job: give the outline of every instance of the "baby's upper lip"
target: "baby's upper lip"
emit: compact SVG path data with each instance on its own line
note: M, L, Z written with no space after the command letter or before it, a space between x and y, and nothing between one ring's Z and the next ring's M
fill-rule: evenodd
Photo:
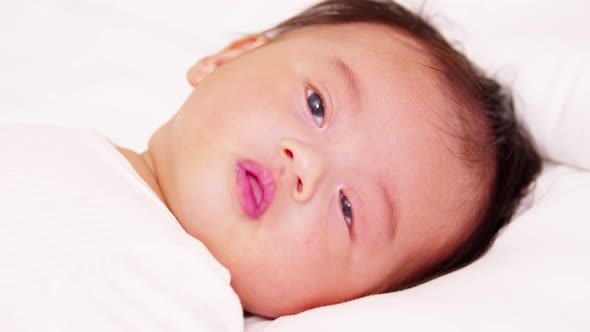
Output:
M271 203L276 189L276 184L272 173L270 169L259 163L251 160L242 160L237 163L236 169L237 179L238 199L243 210L250 218L257 219L267 210ZM256 200L253 187L248 177L252 178L257 182L260 187L261 195L259 201Z

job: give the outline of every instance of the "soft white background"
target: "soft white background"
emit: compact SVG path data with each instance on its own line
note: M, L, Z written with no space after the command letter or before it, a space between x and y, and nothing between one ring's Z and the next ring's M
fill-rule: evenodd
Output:
M318 309L295 316L281 318L271 323L250 321L249 329L286 330L293 331L324 330L485 331L590 331L590 240L590 173L590 56L590 2L579 0L560 1L508 1L430 0L423 11L476 61L514 89L519 114L530 128L545 158L558 163L547 168L534 193L527 201L530 207L504 231L490 253L468 268L420 287L396 294L367 298L347 304ZM0 2L0 122L27 122L61 124L101 131L120 145L142 150L152 132L178 109L190 91L184 73L194 61L220 48L234 38L269 27L314 2L309 0L283 1L180 0L153 2L135 0L41 1L26 0ZM420 7L421 1L402 1L414 9Z

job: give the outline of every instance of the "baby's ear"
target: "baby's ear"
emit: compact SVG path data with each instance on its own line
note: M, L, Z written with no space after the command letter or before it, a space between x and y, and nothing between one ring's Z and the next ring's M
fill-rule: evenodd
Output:
M216 68L250 50L268 43L269 39L263 34L258 35L254 35L239 39L233 42L216 54L203 58L190 68L187 74L188 81L194 88L199 84L201 80Z

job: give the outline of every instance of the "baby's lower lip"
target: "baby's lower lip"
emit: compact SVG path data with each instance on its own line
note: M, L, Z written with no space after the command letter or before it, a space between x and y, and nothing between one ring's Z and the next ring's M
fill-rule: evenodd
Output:
M239 161L236 166L238 199L241 207L245 214L252 219L256 220L267 210L271 203L275 192L276 186L272 172L261 164L250 160L245 160L243 161ZM261 196L259 204L257 203L250 180L248 179L248 175L256 179L261 188Z

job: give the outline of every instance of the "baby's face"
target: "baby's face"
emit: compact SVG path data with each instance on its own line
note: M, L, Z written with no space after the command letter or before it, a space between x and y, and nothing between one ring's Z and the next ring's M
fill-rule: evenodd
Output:
M199 83L176 116L153 136L149 149L162 191L171 210L188 233L205 243L216 258L231 271L233 286L248 311L268 316L282 315L321 305L336 303L381 290L409 278L433 261L449 252L470 227L467 212L472 206L474 182L467 167L452 152L456 144L446 133L453 131L442 119L449 117L448 107L431 72L422 65L425 61L412 41L387 28L365 24L308 27L292 31L219 67Z

